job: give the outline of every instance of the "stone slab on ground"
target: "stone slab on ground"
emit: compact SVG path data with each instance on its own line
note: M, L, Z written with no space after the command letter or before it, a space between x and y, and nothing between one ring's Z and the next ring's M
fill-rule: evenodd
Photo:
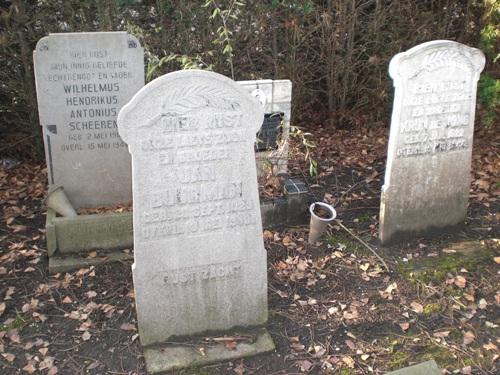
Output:
M394 371L386 374L387 375L441 375L441 371L434 360L431 360L426 362Z
M104 254L100 254L93 258L73 256L61 257L55 256L49 257L49 273L52 274L69 271L81 268L116 262L133 260L133 254L121 252L111 252Z
M49 189L62 185L72 205L76 208L131 202L132 197L131 174L131 162L127 147L118 134L116 121L119 111L144 84L144 54L139 42L135 37L124 32L97 32L93 33L56 33L40 39L33 54L40 124L42 128L48 173Z
M405 239L410 235L429 233L460 224L465 220L469 193L477 83L485 62L484 54L479 50L452 41L440 40L424 43L397 55L391 60L389 72L394 81L395 93L388 149L387 162L380 209L380 239L383 244Z
M251 343L242 342L237 344L233 350L229 349L222 343L214 346L210 346L206 348L203 354L193 346L161 346L144 349L144 356L148 372L152 374L158 374L170 371L197 366L203 366L229 360L257 355L273 351L275 350L275 346L269 333L264 329L259 329L256 335L255 341Z

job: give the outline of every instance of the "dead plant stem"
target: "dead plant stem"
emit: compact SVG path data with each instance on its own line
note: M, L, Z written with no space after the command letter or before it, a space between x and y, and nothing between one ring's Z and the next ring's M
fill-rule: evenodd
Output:
M386 263L380 255L369 245L355 234L338 220L335 220L336 223L348 233L357 240L363 245L372 253L376 256L376 257L381 263L387 272L391 272L390 271Z

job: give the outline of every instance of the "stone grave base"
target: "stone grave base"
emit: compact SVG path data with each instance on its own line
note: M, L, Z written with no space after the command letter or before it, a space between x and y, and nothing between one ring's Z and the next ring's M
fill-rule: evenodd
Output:
M103 214L93 215L84 215L73 217L56 217L56 213L48 207L46 222L46 229L47 247L49 258L49 273L53 274L96 265L118 261L133 260L132 252L124 252L123 249L132 249L133 245L132 213ZM96 257L89 257L89 252L95 250L99 251Z
M113 262L128 261L133 261L134 257L132 252L127 253L119 251L115 251L111 252L105 252L99 253L96 257L92 258L88 257L88 254L75 254L68 256L49 257L49 273L52 274L71 271L72 270L109 263Z
M261 328L255 334L255 339L252 343L244 342L238 343L234 349L228 349L223 343L219 343L213 346L205 347L203 351L198 346L176 345L161 345L153 347L148 347L144 349L144 355L148 373L153 374L158 374L170 371L193 367L203 366L211 364L270 352L275 350L275 345L270 335L265 328Z
M46 227L47 246L49 258L49 273L58 273L109 262L133 259L133 255L123 253L122 249L131 249L133 245L133 212L86 215L81 215L74 217L56 217L56 212L49 208L47 212ZM283 184L285 195L281 197L260 200L261 212L263 228L270 228L285 225L289 226L306 224L309 220L308 213L308 190L306 184L298 178L286 178ZM99 255L94 258L87 258L88 252L99 249ZM106 254L101 254L100 250L104 250Z

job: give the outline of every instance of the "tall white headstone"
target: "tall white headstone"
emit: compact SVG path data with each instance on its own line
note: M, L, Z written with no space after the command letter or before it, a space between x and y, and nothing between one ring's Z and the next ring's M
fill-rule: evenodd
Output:
M394 81L395 95L390 134L384 186L382 192L380 219L380 239L384 244L403 235L421 233L459 224L465 219L470 185L470 174L477 82L486 60L481 51L455 42L442 40L424 43L394 57L389 65L389 72Z
M267 292L266 255L263 243L254 151L255 136L263 120L263 107L235 82L219 74L203 71L179 71L162 76L145 86L120 112L118 122L120 135L128 145L132 155L134 235L135 262L133 272L140 338L143 345L163 342L173 335L190 335L210 330L226 330L236 326L259 325L267 321Z
M39 115L43 133L48 171L49 187L62 186L74 207L84 207L130 202L132 197L131 180L131 160L126 146L119 136L117 128L117 117L120 110L140 88L144 86L144 65L143 50L136 38L124 32L99 32L95 33L71 33L51 34L38 42L34 54L34 59Z

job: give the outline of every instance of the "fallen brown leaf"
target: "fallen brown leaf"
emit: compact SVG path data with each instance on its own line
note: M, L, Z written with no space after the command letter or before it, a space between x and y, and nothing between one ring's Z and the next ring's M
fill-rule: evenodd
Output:
M300 363L300 367L301 371L305 372L309 372L312 369L313 365L314 364L307 360L305 360Z
M97 293L94 291L90 291L86 292L86 294L88 298L92 298L97 296Z
M135 325L128 323L124 323L120 325L120 329L127 331L135 331L136 329Z
M345 344L350 348L348 349L355 350L356 348L356 347L355 343L351 340L345 340Z
M2 356L9 362L13 362L15 359L16 358L14 354L8 353L2 353Z
M62 303L67 304L68 304L72 303L72 299L68 296L66 296L62 301Z
M491 342L487 344L482 345L484 346L482 347L488 351L498 351L498 347L493 343Z
M456 276L454 280L454 284L460 288L462 288L462 289L466 287L466 283L467 283L465 278L464 277L459 275L460 276Z
M403 331L407 331L409 329L410 325L408 322L402 322L404 323L399 323L399 325Z
M434 337L443 338L447 337L449 335L450 331L442 331L438 332L434 332L433 335Z
M17 330L12 330L7 333L7 336L13 344L14 343L20 344L21 342L19 334Z
M415 301L412 301L410 305L413 311L417 313L417 314L421 314L423 311L423 305Z
M464 345L468 345L474 341L475 337L474 333L472 331L468 331L464 333L463 339L463 343Z
M348 368L354 368L355 366L355 362L352 357L348 356L342 356L342 362L347 365Z
M30 360L27 365L22 368L23 370L24 371L29 373L30 374L31 374L38 370L36 368Z

